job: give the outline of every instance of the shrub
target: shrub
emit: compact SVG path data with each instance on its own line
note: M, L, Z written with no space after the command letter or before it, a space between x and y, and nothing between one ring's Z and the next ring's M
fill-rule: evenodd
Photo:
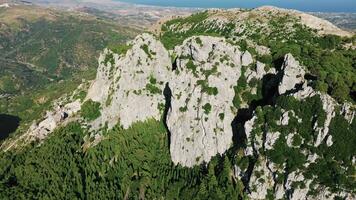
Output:
M119 45L113 46L108 47L113 51L113 52L120 55L124 55L126 54L128 50L132 48L132 45L122 44Z
M209 114L210 113L212 108L211 104L207 103L202 107L203 109L205 114Z
M81 109L81 116L85 119L89 121L92 121L98 118L101 114L100 110L101 108L100 103L92 101L90 98L89 100L82 104Z

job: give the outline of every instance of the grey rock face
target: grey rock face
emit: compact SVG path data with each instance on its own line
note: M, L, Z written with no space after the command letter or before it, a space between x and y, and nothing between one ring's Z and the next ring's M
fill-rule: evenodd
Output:
M149 118L160 120L162 116L166 101L163 91L167 90L171 95L171 107L168 112L166 122L171 135L171 156L174 163L190 167L194 165L209 161L211 157L217 154L223 154L230 146L232 142L232 129L231 124L237 112L233 107L232 101L235 94L234 89L241 74L241 53L238 48L227 43L224 39L204 36L188 38L182 45L177 47L169 54L162 44L151 35L143 34L135 39L132 43L132 48L124 55L118 55L106 50L99 60L99 67L97 77L89 89L87 98L102 103L101 117L91 123L93 129L98 129L105 124L110 128L119 123L125 129L135 122L143 121ZM170 54L176 57L176 68L173 72ZM114 58L113 62L103 63L110 54Z
M251 54L247 51L245 51L242 55L241 59L242 65L243 66L247 66L253 63L253 59Z
M163 110L165 102L163 92L166 82L170 79L171 73L171 61L168 52L161 43L150 34L142 34L131 42L132 48L124 55L118 55L106 50L99 60L99 67L97 77L89 89L87 98L101 103L102 107L101 116L91 124L97 129L102 125L107 123L109 128L111 128L118 123L126 129L134 122L143 121L149 118L160 120ZM114 59L113 63L104 63L105 57L112 55Z
M353 122L356 112L356 107L350 103L345 103L342 105L342 109L341 111L346 120L351 124Z
M256 70L252 70L249 68L246 70L245 75L247 78L247 82L249 82L253 79L261 80L266 73L264 69L265 68L265 64L258 61L257 60L256 66Z
M284 59L284 62L282 66L283 76L283 78L278 88L279 94L283 94L290 90L295 89L296 85L299 84L304 83L305 79L304 81L305 70L301 67L299 63L291 54L287 54Z
M26 136L30 136L30 140L35 139L42 140L44 139L57 128L60 124L64 123L67 118L71 117L77 112L80 110L81 104L79 100L77 100L62 106L58 105L53 111L47 111L46 115L43 120L38 123L34 123L30 128L27 133Z
M176 72L169 83L172 93L172 97L171 108L168 113L167 124L171 134L171 144L170 149L173 162L185 166L191 166L209 161L211 157L217 154L223 154L230 146L232 142L232 130L231 123L235 117L235 113L232 102L235 93L233 87L236 85L241 73L241 52L235 47L227 43L222 38L203 37L187 39L181 46L174 48L178 58Z

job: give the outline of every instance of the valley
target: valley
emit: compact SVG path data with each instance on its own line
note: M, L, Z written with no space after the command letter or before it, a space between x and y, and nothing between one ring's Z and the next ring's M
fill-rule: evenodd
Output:
M101 50L107 46L114 46L126 41L142 31L136 27L129 27L113 21L99 19L95 16L86 13L66 11L41 7L33 5L15 5L10 4L10 8L0 8L0 61L0 113L10 114L21 118L20 129L29 125L34 119L38 119L53 101L66 93L71 92L84 80L90 80L94 78L97 64L97 56Z

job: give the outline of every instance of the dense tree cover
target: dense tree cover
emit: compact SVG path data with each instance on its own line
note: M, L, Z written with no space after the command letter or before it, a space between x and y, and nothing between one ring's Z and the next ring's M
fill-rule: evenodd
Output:
M316 163L312 164L309 168L308 175L314 174L317 178L318 182L329 187L334 191L338 191L340 188L344 188L348 191L355 192L356 184L354 174L355 176L356 170L354 165L352 162L353 157L355 156L356 148L355 146L356 142L355 129L356 131L356 124L355 120L351 125L347 122L343 116L337 114L333 119L330 125L330 129L329 133L332 137L333 144L331 147L327 147L325 143L318 149L315 151L321 156Z
M333 97L340 102L346 100L351 101L355 101L355 97L350 94L355 92L356 80L356 51L343 49L342 45L347 38L343 39L337 36L331 36L317 37L311 34L304 34L295 37L296 39L287 43L283 42L269 42L268 46L272 49L272 58L274 66L278 68L284 55L287 53L291 53L301 61L302 65L306 66L310 73L317 77L314 86L317 89L325 93L329 93ZM307 30L301 28L301 31L308 32Z
M172 49L177 45L181 44L185 39L192 36L201 35L205 35L218 36L222 34L221 30L217 29L211 29L201 24L209 15L208 11L203 11L205 12L200 12L192 15L185 18L179 17L175 19L169 21L162 25L162 31L163 33L160 38L162 42L167 49ZM171 30L169 26L177 24L178 24L182 26L187 25L197 25L195 27L182 32L179 30ZM226 27L227 31L225 31L227 37L227 33L231 32L234 27L235 26L230 26L232 27Z
M89 121L90 121L97 119L101 114L101 110L100 112L101 106L102 105L98 102L95 102L90 99L88 100L82 104L81 109L81 116L85 119Z
M88 133L82 129L79 123L72 123L67 126L56 131L46 142L39 146L34 146L16 154L9 152L1 153L0 172L0 199L8 199L126 199L138 199L143 197L151 199L236 199L242 195L242 183L232 178L231 169L231 160L226 156L222 157L217 156L207 165L197 166L191 169L173 165L170 159L167 134L163 123L153 120L149 120L132 125L127 131L117 127L112 130L104 133L103 140L95 147L83 148L94 140L83 139Z

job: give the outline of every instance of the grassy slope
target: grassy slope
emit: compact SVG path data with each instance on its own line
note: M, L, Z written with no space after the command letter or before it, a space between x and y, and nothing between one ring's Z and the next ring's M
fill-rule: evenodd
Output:
M6 9L0 7L0 94L9 94L11 98L0 98L0 113L4 113L19 116L22 122L21 125L27 126L32 120L37 119L42 115L44 111L50 107L52 101L64 94L72 91L81 83L83 79L89 80L94 78L97 65L97 58L101 50L110 45L123 43L137 35L141 31L128 27L122 26L118 23L111 21L99 19L93 16L79 13L54 10L31 6L17 6Z

